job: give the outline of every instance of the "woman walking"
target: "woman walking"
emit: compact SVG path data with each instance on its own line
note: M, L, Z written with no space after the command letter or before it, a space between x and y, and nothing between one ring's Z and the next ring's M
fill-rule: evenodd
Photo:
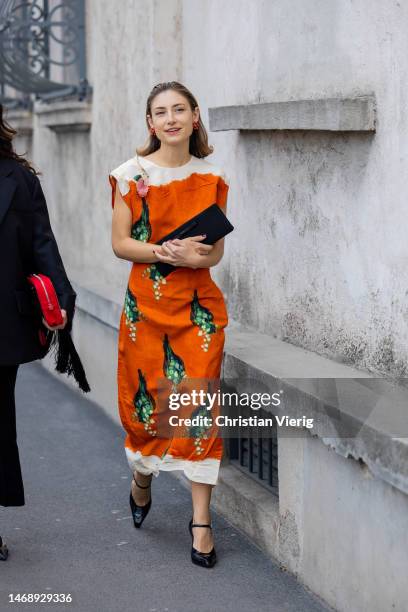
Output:
M229 321L222 293L211 277L209 268L216 265L223 256L224 238L213 245L202 244L204 236L165 241L159 247L155 242L215 202L226 212L228 181L224 172L204 158L212 152L195 97L186 87L175 81L156 85L149 94L146 107L146 122L150 133L147 145L137 151L137 155L122 164L110 173L113 212L112 247L118 257L133 262L120 323L118 367L118 389L120 417L126 433L125 450L133 476L130 501L135 527L140 527L149 512L152 501L150 489L152 475L158 476L161 470L183 470L191 482L193 513L189 526L192 542L191 558L193 562L204 567L213 567L216 561L209 506L213 487L217 482L223 447L221 438L207 435L201 428L193 428L189 437L167 439L160 435L160 415L163 411L158 402L159 381L165 377L175 388L185 378L219 379L224 348L224 329ZM159 262L171 264L175 269L167 276L161 275Z
M46 203L39 179L28 161L15 153L12 143L13 136L17 133L3 119L3 109L0 104L0 506L21 506L25 504L23 483L17 443L14 390L19 365L43 358L50 348L51 333L43 345L39 333L41 321L32 298L27 276L34 273L41 273L52 279L62 310L63 324L50 328L43 319L43 332L65 328L64 338L71 327L76 295L67 277L50 224ZM0 536L0 560L7 560L8 551Z

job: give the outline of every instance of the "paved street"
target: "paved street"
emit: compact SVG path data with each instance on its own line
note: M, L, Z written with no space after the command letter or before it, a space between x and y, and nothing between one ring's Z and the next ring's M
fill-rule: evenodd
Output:
M187 527L191 511L190 493L168 472L153 480L151 511L141 530L134 529L128 504L130 476L123 450L123 432L95 405L50 375L38 363L20 367L17 388L17 416L19 443L26 494L26 507L0 509L0 533L4 535L10 550L9 561L0 564L0 610L38 609L113 612L117 611L150 612L234 611L321 612L326 609L291 576L283 572L225 520L212 511L218 563L212 570L195 567L190 560L191 541ZM73 600L72 604L8 604L8 593L71 593Z

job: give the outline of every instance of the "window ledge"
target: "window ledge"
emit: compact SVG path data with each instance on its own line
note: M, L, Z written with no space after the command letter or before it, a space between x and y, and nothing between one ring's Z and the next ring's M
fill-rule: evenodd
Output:
M374 93L350 98L339 98L292 100L243 105L214 107L209 109L209 123L211 131L240 130L299 130L376 132L376 103Z
M34 112L38 120L39 127L46 127L57 133L86 132L90 130L92 122L92 104L87 101L82 102L75 100L63 101L50 103L38 102L34 103Z
M17 130L19 136L31 136L33 131L33 115L31 110L11 109L7 111L5 119L10 124L12 128Z
M314 419L314 427L308 432L343 457L351 457L366 466L372 474L408 495L408 416L406 408L408 404L408 389L347 365L335 362L327 358L245 327L231 320L226 338L222 377L233 383L237 391L245 392L249 381L253 384L255 380L260 390L273 392L283 390L290 416L301 419L304 414ZM288 414L284 401L281 406L273 408L272 413L283 416Z

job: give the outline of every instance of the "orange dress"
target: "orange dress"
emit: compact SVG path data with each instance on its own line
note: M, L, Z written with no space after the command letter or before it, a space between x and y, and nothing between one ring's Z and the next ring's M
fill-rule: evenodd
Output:
M211 390L215 391L219 382L224 346L224 329L228 323L228 315L222 292L212 279L209 268L176 267L167 277L162 277L155 264L133 263L128 282L120 324L118 350L118 398L120 418L126 432L125 449L130 469L145 474L159 475L160 470L183 470L189 480L216 485L223 451L222 437L208 424L177 427L169 427L169 416L192 417L207 414L205 405L195 403L175 410L169 410L169 393L179 393L185 390L209 390L208 382L213 383ZM125 202L132 213L132 238L146 242L153 243L215 202L222 206L226 205L229 182L224 172L208 161L192 156L188 164L175 168L166 168L137 155L110 172L109 178L112 189L112 207L117 184ZM141 176L147 175L149 188L145 197L140 196L137 183Z

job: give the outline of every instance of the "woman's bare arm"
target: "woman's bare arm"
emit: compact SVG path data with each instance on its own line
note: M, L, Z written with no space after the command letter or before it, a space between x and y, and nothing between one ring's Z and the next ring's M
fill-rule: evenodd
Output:
M152 243L146 243L131 237L132 215L130 210L124 201L117 185L116 189L112 221L112 248L115 254L118 258L134 262L147 263L151 263L159 261L153 252L153 249L160 252L160 247Z

